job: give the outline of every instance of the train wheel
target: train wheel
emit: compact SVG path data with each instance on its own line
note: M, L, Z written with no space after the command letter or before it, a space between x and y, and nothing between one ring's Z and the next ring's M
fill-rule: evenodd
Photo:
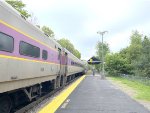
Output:
M1 96L0 99L0 113L10 113L12 107L12 103L10 97L8 96Z

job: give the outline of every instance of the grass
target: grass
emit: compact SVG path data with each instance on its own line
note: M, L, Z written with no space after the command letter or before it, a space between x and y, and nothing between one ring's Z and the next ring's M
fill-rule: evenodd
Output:
M125 85L129 87L135 91L136 93L135 98L138 99L143 100L150 101L150 86L147 86L139 82L135 81L131 81L127 79L119 77L108 77L115 82L116 80L116 82L120 82L120 83Z

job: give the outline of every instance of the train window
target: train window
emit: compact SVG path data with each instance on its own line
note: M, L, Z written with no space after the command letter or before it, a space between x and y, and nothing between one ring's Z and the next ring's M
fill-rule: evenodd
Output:
M71 65L74 65L76 63L72 61L71 60Z
M40 57L40 48L32 45L23 41L21 41L20 44L19 51L21 55L28 56L36 58Z
M14 41L13 37L12 37L1 32L0 33L0 51L13 52L14 48Z
M49 53L45 50L43 50L42 53L42 59L47 60L48 54Z

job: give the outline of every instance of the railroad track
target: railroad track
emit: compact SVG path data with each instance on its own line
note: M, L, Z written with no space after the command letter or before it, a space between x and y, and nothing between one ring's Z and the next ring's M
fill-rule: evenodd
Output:
M35 101L32 102L27 105L26 105L23 107L12 112L13 113L24 113L28 112L28 111L33 109L34 107L38 105L42 102L48 98L52 96L57 92L62 92L60 91L65 90L63 89L67 86L70 86L68 85L74 82L72 81L76 81L79 77L76 77L76 78L72 80L65 84L67 85L60 87L53 91L52 91L49 93L41 97Z

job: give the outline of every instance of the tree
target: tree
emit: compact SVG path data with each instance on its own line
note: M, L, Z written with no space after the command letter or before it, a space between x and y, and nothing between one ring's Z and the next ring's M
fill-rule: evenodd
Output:
M54 38L54 33L49 27L45 26L43 26L42 29L43 32L49 36L53 38Z
M138 69L139 65L139 63L142 53L142 34L141 34L137 31L133 31L131 36L130 37L130 44L128 48L127 55L129 57L127 57L131 65L133 75L134 74L135 75L139 75L140 73Z
M106 71L111 75L118 76L116 75L125 74L130 74L130 70L131 68L129 63L128 65L128 62L126 58L123 58L121 54L120 53L117 53L113 54L107 54L106 57Z
M142 53L140 59L139 59L137 68L138 72L140 75L141 76L150 77L150 38L149 38L146 36L145 36L142 42Z
M109 47L107 43L104 43L102 44L102 42L97 42L96 49L96 54L101 60L102 58L102 45L103 45L103 55L105 59L106 54L110 52Z
M80 59L81 58L81 54L76 48L74 51L75 56Z
M142 40L142 36L144 36L137 31L133 31L131 36L130 39L131 42L129 46L123 49L118 53L112 54L107 54L106 57L106 69L109 74L113 75L128 74L137 76L141 76L150 77L150 43L150 38L146 36Z
M107 43L104 43L102 44L102 42L97 42L96 49L96 54L97 58L101 60L102 62L102 45L103 45L103 52L104 62L105 60L106 53L107 54L110 52L109 47ZM101 71L102 71L102 64L97 64L99 65L95 65L96 70Z
M132 62L132 63L137 61L138 60L139 60L141 54L142 46L142 35L138 33L140 32L137 31L133 31L133 32L130 39L131 39L131 41L130 45L128 49L128 54L129 52L130 59Z
M61 46L65 48L73 54L78 58L80 59L81 57L81 53L77 50L73 47L75 46L67 39L63 38L57 41Z
M124 62L127 68L124 69L126 69L125 72L127 72L123 74L133 74L133 66L131 62L132 62L129 52L129 47L127 47L123 49L118 53L122 59L123 59L127 62Z
M9 4L19 12L22 14L20 15L22 15L26 18L32 17L31 16L28 12L28 11L24 9L26 5L27 4L25 4L20 0L7 0L5 1Z
M74 53L74 45L67 39L63 38L59 40L58 39L58 43L72 53Z

